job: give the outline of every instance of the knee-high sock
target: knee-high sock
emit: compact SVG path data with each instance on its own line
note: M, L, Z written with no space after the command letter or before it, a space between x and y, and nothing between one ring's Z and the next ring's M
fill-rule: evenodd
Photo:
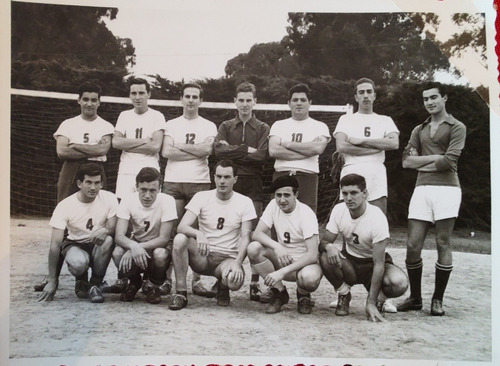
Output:
M449 277L453 268L453 265L443 265L437 262L436 261L435 268L435 288L434 293L432 298L434 299L443 300L443 296L448 283Z
M414 263L409 263L406 260L406 268L407 268L410 285L410 298L421 299L421 280L422 276L423 262L421 258L418 262Z

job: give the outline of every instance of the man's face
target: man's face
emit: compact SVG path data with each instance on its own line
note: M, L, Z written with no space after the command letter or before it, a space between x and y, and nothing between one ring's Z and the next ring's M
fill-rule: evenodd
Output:
M426 109L431 115L438 114L444 110L446 105L447 97L446 95L442 96L437 88L433 88L431 89L423 91L423 99L424 105Z
M254 107L256 103L256 99L254 97L252 92L240 92L237 95L236 99L235 97L235 103L240 116L242 116L247 117L252 115L253 111L253 107Z
M237 180L237 177L234 175L232 167L227 167L217 166L214 176L215 185L218 193L225 194L229 194L233 191L233 187Z
M373 87L372 83L364 83L357 85L356 90L355 99L359 106L359 110L367 110L371 111L374 102L376 98L376 94Z
M298 192L296 193L293 192L293 187L288 186L280 188L275 191L274 195L276 202L280 208L284 213L290 213L296 208Z
M189 87L185 89L184 90L183 95L181 99L182 104L185 112L197 112L202 101L202 100L200 96L200 90L197 88L193 87Z
M288 103L291 110L292 118L299 120L302 120L307 118L309 114L309 110L311 103L307 96L303 91L299 93L293 93L291 98Z
M82 115L89 119L94 119L97 115L97 110L100 105L100 99L98 93L94 92L83 92L81 97L78 98L78 103L81 107L81 111Z
M98 194L102 186L102 182L101 175L91 176L85 175L83 181L78 180L77 185L80 190L82 194L84 199L88 201L93 201Z
M160 182L157 180L150 182L141 182L136 185L136 188L138 192L141 204L145 207L150 207L155 201L160 190Z
M134 84L130 86L130 90L129 97L135 109L140 110L145 110L147 107L147 102L151 95L151 94L147 92L147 90L146 85L142 84Z
M357 185L350 185L341 187L342 196L349 210L353 211L359 208L366 200L367 194L366 189L362 191Z

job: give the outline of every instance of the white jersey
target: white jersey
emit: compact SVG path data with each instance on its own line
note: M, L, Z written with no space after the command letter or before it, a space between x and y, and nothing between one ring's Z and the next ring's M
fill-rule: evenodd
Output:
M121 219L128 220L132 223L132 238L138 242L145 242L158 237L160 233L160 229L161 223L171 221L177 219L176 207L174 198L166 194L162 193L158 194L154 203L149 207L144 207L140 201L138 192L122 199L117 210L117 217Z
M364 139L381 139L385 137L389 134L395 132L399 134L399 131L391 117L374 113L368 114L363 114L358 112L350 115L342 115L339 120L334 132L333 131L333 136L340 132L344 133L348 138L352 137ZM348 165L360 163L372 163L374 162L383 164L385 160L385 151L382 150L375 154L360 156L344 154L345 161L345 165Z
M152 138L154 133L159 130L163 131L165 128L165 118L161 112L149 108L144 114L137 114L133 109L121 112L118 118L115 131L121 133L123 137L139 139L142 138ZM159 170L159 153L147 154L122 151L120 161L118 174L132 174L136 175L143 167L152 167Z
M210 251L223 254L236 259L241 238L241 226L243 222L252 220L256 218L255 208L251 199L234 191L231 198L224 201L217 198L215 190L197 192L185 208L195 214L198 218L199 230L204 233L210 245Z
M112 135L114 131L113 125L98 116L94 121L87 121L79 115L72 118L67 119L62 122L53 136L57 140L57 136L63 136L68 138L70 144L80 144L97 145L104 135ZM106 154L102 156L94 157L89 157L88 160L104 162L107 160Z
M276 231L278 242L285 247L295 261L307 252L305 240L319 233L317 218L313 210L308 206L297 200L295 209L290 213L286 213L282 211L274 198L267 206L260 219L270 228L274 227Z
M167 121L164 135L172 138L174 143L198 144L204 142L207 138L211 137L215 138L217 131L216 125L212 122L200 116L190 121L183 116ZM209 183L210 179L208 163L208 156L198 158L193 158L192 160L178 161L172 159L168 159L164 176L164 181L169 182L192 183Z
M374 244L378 243L390 237L388 223L387 219L383 212L377 207L368 203L364 214L355 219L352 218L350 212L345 203L340 203L333 208L329 221L325 228L334 234L342 233L346 243L346 251L353 256L361 258L373 258L373 250Z
M281 141L304 142L310 142L319 136L324 136L330 141L330 135L328 127L325 123L315 120L309 117L305 120L299 121L290 118L283 120L276 121L271 127L270 132L270 136L276 136L281 138ZM290 160L276 159L274 166L275 171L279 171L296 170L309 173L319 173L319 155L315 155L308 158L297 160Z
M118 203L116 196L112 193L104 190L100 190L94 201L87 203L82 202L77 198L78 192L62 200L56 207L52 215L49 225L54 228L62 230L68 228L68 239L82 243L86 243L90 242L89 237L92 231L105 227L107 220L115 216L117 211Z

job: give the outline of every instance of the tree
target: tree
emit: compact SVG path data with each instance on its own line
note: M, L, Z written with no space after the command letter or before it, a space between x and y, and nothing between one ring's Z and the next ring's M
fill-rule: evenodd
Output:
M102 19L104 17L115 19L118 12L117 8L106 8L41 4L17 2L12 2L12 86L17 87L74 92L75 86L86 80L96 80L105 85L107 89L117 89L121 83L123 76L127 74L127 67L135 64L135 49L130 39L117 38L107 28Z
M347 14L325 13L290 13L288 21L290 25L287 29L288 35L281 42L289 51L292 56L296 56L301 73L310 76L329 75L341 80L355 79L368 74L375 82L380 83L410 78L416 79L430 78L435 70L448 69L450 65L447 59L430 39L420 37L421 33L413 21L403 13Z

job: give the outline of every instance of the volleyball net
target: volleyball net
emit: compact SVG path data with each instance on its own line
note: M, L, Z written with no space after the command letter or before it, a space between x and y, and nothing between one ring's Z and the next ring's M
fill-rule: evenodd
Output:
M57 180L62 164L56 153L56 141L52 136L62 121L80 114L80 109L76 102L78 94L11 89L11 168L10 172L11 186L11 199L10 203L11 215L24 216L49 217L56 205ZM320 168L318 192L318 207L317 214L320 224L325 222L339 193L337 185L333 183L330 173L332 166L332 155L335 150L335 142L330 142L320 158ZM234 103L202 102L199 114L219 126L223 121L234 118L237 112ZM323 105L311 105L310 116L327 124L331 134L342 114L352 113L352 106L348 105L327 106ZM115 126L119 113L132 107L129 98L102 96L98 114ZM290 117L289 107L285 104L257 104L254 109L257 118L271 125L276 121ZM149 99L148 105L164 114L166 121L182 115L182 106L179 100L163 100ZM106 182L105 189L114 192L121 151L111 148L108 154L108 160L105 164ZM272 178L274 160L270 158L264 163L264 191L266 195L265 206L273 196L269 190ZM167 159L160 158L161 173L163 174ZM212 155L209 160L212 172L217 159Z

